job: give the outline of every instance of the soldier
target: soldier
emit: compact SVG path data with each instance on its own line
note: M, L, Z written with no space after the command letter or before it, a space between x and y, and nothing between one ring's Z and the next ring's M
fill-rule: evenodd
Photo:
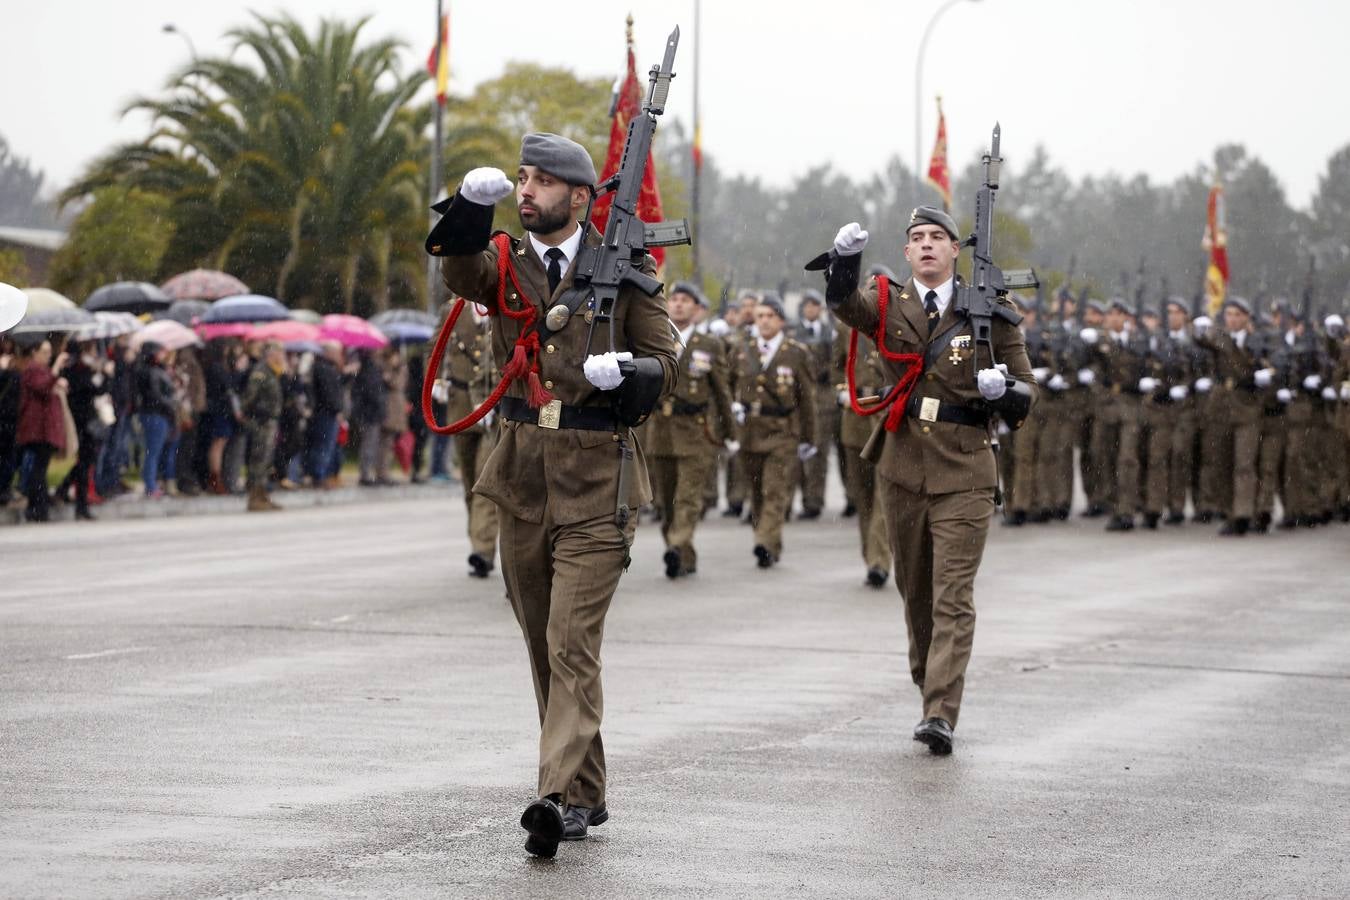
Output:
M990 416L994 412L1020 427L1034 402L1033 379L1020 330L1001 317L991 319L994 360L973 338L972 322L954 310L955 266L962 245L955 221L942 210L919 206L911 215L904 252L914 274L904 285L878 279L859 289L860 255L869 237L856 222L842 227L834 239L834 258L827 273L827 303L840 321L883 339L881 354L923 354L925 372L903 410L876 432L862 455L876 463L898 586L905 604L911 674L923 697L923 718L913 736L939 755L951 752L974 634L973 586L995 505L996 463L990 443ZM886 359L884 366L892 384L902 377L902 364ZM889 299L885 321L880 317L880 289L885 284Z
M819 452L798 466L798 481L800 485L802 509L798 518L815 519L820 516L824 503L830 448L838 442L841 415L837 394L831 383L831 360L836 329L825 312L823 297L818 291L809 289L804 292L800 310L801 320L794 329L794 338L812 352L817 380L814 390L816 405L816 432L813 441Z
M1100 500L1111 505L1112 517L1105 528L1109 531L1128 531L1134 528L1134 518L1140 502L1140 434L1143 414L1141 398L1154 392L1158 387L1157 380L1145 374L1147 347L1127 325L1134 311L1124 298L1114 298L1110 301L1102 332L1090 327L1084 329L1083 340L1092 349L1093 359L1099 372L1101 388L1093 432L1093 457L1100 462L1098 472L1102 480Z
M1076 385L1075 393L1080 412L1078 437L1080 477L1089 504L1082 515L1091 519L1106 514L1109 504L1109 481L1105 473L1106 461L1097 457L1097 447L1093 436L1097 427L1097 416L1104 399L1097 368L1101 362L1095 359L1090 345L1094 344L1104 321L1106 306L1096 298L1084 302L1083 329L1089 329L1094 338L1091 342L1084 339L1080 329L1074 350L1079 364L1075 379Z
M573 265L583 246L598 247L602 236L578 222L594 192L595 168L584 147L553 134L528 134L523 138L516 186L497 168L470 170L454 197L436 206L443 215L427 239L427 252L442 257L442 276L449 290L490 309L493 359L521 359L531 375L514 381L499 405L499 437L473 489L498 504L502 567L507 589L527 643L541 725L538 799L528 805L521 818L529 854L552 858L561 839L584 839L589 826L607 821L605 760L599 729L603 707L599 654L605 616L628 557L637 518L620 514L652 500L645 461L623 420L641 422L657 397L669 393L676 381L675 349L664 298L624 285L613 310L612 328L599 329L599 347L592 344L593 311L569 316L549 338L538 340L545 313L573 284ZM493 206L514 191L524 236L492 235ZM656 262L647 255L641 269L651 276ZM625 375L619 363L629 361L634 373ZM509 277L499 276L499 259Z
M1050 519L1052 505L1046 480L1047 471L1054 468L1056 450L1052 442L1058 437L1048 416L1057 413L1043 391L1041 401L1019 431L1004 438L1004 442L1011 444L1012 469L1011 492L1006 504L1010 509L1005 518L1005 524L1019 527L1028 521L1045 522ZM1053 337L1039 322L1038 308L1033 300L1014 294L1010 298L1023 316L1021 326L1032 371L1037 384L1047 385L1054 364Z
M758 303L758 295L752 292L744 292L739 299L737 305L727 310L726 320L731 327L723 337L727 350L728 359L733 362L733 382L736 375L736 361L745 349L754 339L754 310ZM743 459L738 455L722 453L721 464L724 470L725 490L727 506L723 513L724 517L740 519L744 513L744 505L749 487L743 473Z
M1150 456L1146 511L1166 513L1165 524L1175 526L1184 523L1187 498L1193 479L1194 444L1196 431L1195 410L1191 389L1201 351L1196 347L1189 328L1190 306L1182 296L1172 296L1165 301L1166 329L1154 346L1153 358L1156 369L1154 374L1161 382L1161 392L1154 397L1155 425L1167 433L1165 454L1156 464ZM1161 482L1158 468L1166 471L1165 485ZM1156 452L1163 453L1160 445Z
M486 399L495 385L491 343L491 321L485 310L476 304L469 304L456 321L443 367L442 377L433 387L433 397L445 403L447 421L457 421L467 416ZM486 578L495 567L498 532L498 517L496 503L473 489L496 442L493 413L489 413L474 426L454 435L453 447L462 482L471 552L467 560L471 577Z
M241 405L246 425L248 453L248 492L247 511L276 511L283 508L269 499L268 480L277 434L278 421L282 411L283 399L280 379L286 368L285 350L281 344L273 341L265 345L261 357L249 373Z
M724 343L713 335L698 331L694 320L695 310L706 306L706 300L693 284L676 283L668 301L670 320L678 330L682 348L678 361L679 376L674 394L666 398L648 421L646 438L652 483L666 547L663 560L667 577L672 579L695 573L698 564L692 536L704 510L704 494L708 473L715 470L718 451L725 446L727 453L734 456L739 449L731 407L731 369Z
M865 584L880 590L888 580L890 567L890 549L886 538L885 521L879 497L875 466L862 458L862 451L870 437L876 417L865 417L854 411L849 392L846 370L849 356L850 332L840 329L836 331L832 369L838 400L842 410L840 431L846 493L855 505L863 559L866 566ZM855 359L855 392L852 398L872 403L884 394L885 374L873 338L858 332ZM871 272L868 276L885 277L882 272Z
M1069 517L1073 496L1075 464L1073 451L1082 408L1073 389L1079 364L1074 358L1077 328L1073 313L1076 303L1066 289L1059 294L1060 318L1050 319L1043 331L1047 344L1043 372L1034 371L1038 385L1045 386L1039 393L1035 414L1043 419L1047 433L1042 443L1046 450L1037 461L1037 485L1045 505L1034 517L1029 513L1029 521L1045 522L1055 519L1063 521Z
M738 423L742 425L742 449L738 456L751 502L755 544L753 551L759 568L769 568L781 559L782 531L792 494L795 465L815 455L816 416L814 357L808 348L787 336L784 330L785 314L778 296L765 293L755 310L756 334L754 342L742 348L735 361L735 401L731 407Z

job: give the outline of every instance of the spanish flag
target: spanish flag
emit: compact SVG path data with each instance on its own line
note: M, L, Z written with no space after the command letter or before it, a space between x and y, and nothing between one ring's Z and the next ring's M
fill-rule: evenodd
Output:
M1207 307L1211 316L1218 316L1226 295L1226 286L1229 279L1229 266L1226 247L1226 234L1221 185L1216 183L1210 190L1207 207L1207 223L1202 244L1209 255L1205 284Z
M436 86L437 100L441 107L445 105L448 91L449 73L448 65L449 45L448 41L449 17L448 13L441 16L440 31L437 44L433 47L427 62L427 71L435 80Z
M941 105L941 97L937 96L938 118L938 130L928 169L927 180L942 196L945 211L951 212L951 199L950 174L947 156L947 135L944 116Z

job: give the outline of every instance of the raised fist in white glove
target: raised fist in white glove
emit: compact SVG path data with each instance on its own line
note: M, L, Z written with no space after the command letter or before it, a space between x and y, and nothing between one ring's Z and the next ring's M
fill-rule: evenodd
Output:
M1344 330L1345 326L1344 318L1337 314L1331 314L1325 318L1324 325L1328 333L1334 337L1339 337Z
M859 223L853 222L842 227L838 232L834 240L833 246L836 253L841 256L850 256L859 254L867 244L869 237L868 232L862 229Z
M491 206L514 191L514 185L502 170L492 167L481 167L472 170L466 174L460 188L460 193L466 200L480 205Z
M734 401L731 406L734 419L738 425L744 425L746 420L746 409L745 405L738 401Z
M1158 381L1154 378L1146 376L1141 378L1138 384L1138 389L1141 394L1151 394L1156 391L1159 385Z
M1095 383L1095 372L1089 368L1082 368L1077 373L1077 379L1079 384L1085 386L1089 386Z
M723 443L729 457L737 454L741 447L740 442L733 439L728 439Z
M982 397L989 402L1003 397L1007 389L1007 379L1005 373L996 368L980 370L977 374L977 386Z
M1277 390L1276 395L1278 401L1283 404L1291 403L1293 399L1293 392L1287 388L1281 388Z
M1206 334L1212 326L1212 320L1207 316L1199 316L1192 321L1194 332L1197 336Z
M618 387L623 382L624 377L619 368L619 361L632 361L632 352L608 352L603 354L592 354L585 361L583 365L583 371L588 382L600 390L611 390Z
M1183 385L1175 385L1169 389L1169 397L1174 402L1181 402L1187 397L1188 393L1187 387Z
M1262 368L1254 372L1254 381L1257 387L1261 388L1265 388L1270 386L1273 380L1274 370L1269 368Z
M1322 387L1322 380L1320 375L1315 373L1307 376L1303 381L1303 387L1309 391L1316 391Z
M1044 384L1049 377L1049 371L1048 367L1037 367L1032 370L1033 376L1038 384Z
M838 404L842 407L850 407L850 399L849 392L845 389L841 389L838 393Z
M797 456L800 461L807 461L817 454L817 449L813 444L804 442L797 445Z
M1095 328L1089 327L1085 327L1080 331L1079 336L1082 341L1087 344L1094 344L1098 342L1099 334Z
M1337 393L1334 388L1328 386L1322 389L1321 395L1324 400L1331 401L1335 401L1337 398Z
M1194 386L1196 392L1202 394L1207 393L1213 388L1213 380L1208 377L1201 377L1195 381Z
M449 395L449 384L443 380L438 379L434 381L432 389L432 397L435 402L440 403L444 403L448 401Z
M1063 391L1068 388L1068 383L1060 374L1056 373L1049 380L1047 385L1050 390L1057 392Z

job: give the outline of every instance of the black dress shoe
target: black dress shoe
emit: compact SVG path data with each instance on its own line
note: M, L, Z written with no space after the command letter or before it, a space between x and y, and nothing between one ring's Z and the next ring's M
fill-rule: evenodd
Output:
M818 519L821 515L821 509L804 509L797 514L797 520L811 520Z
M594 808L568 806L564 814L564 828L563 841L577 841L582 840L586 837L588 827L599 826L605 823L609 819L606 806L602 803Z
M1109 532L1130 531L1135 527L1133 517L1121 515L1113 517L1104 529Z
M848 502L841 513L844 518L851 518L857 514L857 508L855 504L851 502Z
M480 553L474 552L468 558L468 563L471 567L470 576L478 578L487 578L489 574L494 568L494 564Z
M1162 514L1153 512L1145 513L1143 525L1147 530L1156 530Z
M1234 518L1226 522L1220 529L1218 534L1222 536L1243 536L1247 534L1250 523L1248 519L1244 518Z
M914 740L921 742L928 746L930 752L936 755L947 755L952 752L953 738L953 731L951 726L946 720L936 717L923 720L914 730Z
M1291 516L1287 516L1281 520L1281 521L1277 527L1282 530L1291 530L1298 527L1298 523L1296 518Z
M1082 517L1089 518L1098 518L1106 514L1106 508L1100 505L1091 505L1081 513Z
M525 850L532 855L547 858L555 857L558 844L563 837L565 829L563 812L558 802L549 797L543 797L536 800L527 806L521 817L521 827L530 833L525 843Z
M1212 522L1215 514L1210 511L1197 511L1192 517L1192 522L1198 524L1208 524Z
M766 569L774 565L778 558L773 554L763 545L755 545L753 552L757 560L758 567Z
M1054 517L1061 521L1066 521L1070 515L1070 507L1065 506L1054 509Z
M1184 525L1185 519L1184 513L1176 512L1168 515L1166 519L1164 520L1166 525L1173 526Z
M679 551L674 548L669 548L663 556L663 562L665 566L665 573L668 578L673 579L677 578L683 574L681 563L681 559Z
M881 588L886 582L888 578L888 571L877 567L873 567L868 569L866 577L866 583L873 588Z
M1050 522L1055 516L1055 512L1047 508L1036 511L1028 516L1028 522L1035 524L1044 524Z
M729 504L727 508L722 512L722 517L738 518L742 515L743 509L743 504L739 503Z
M1013 510L1004 518L1004 524L1009 526L1018 527L1024 525L1027 520L1027 513L1023 510Z

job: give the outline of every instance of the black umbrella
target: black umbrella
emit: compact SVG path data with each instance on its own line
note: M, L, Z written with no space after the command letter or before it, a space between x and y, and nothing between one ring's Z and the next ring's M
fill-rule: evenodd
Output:
M192 299L174 301L168 308L154 315L154 319L169 319L189 327L193 326L198 318L204 315L211 305L208 301Z
M136 315L167 309L174 301L155 285L143 282L116 282L96 289L85 302L84 309L90 312L129 312Z
M291 318L289 310L276 299L261 295L247 294L238 296L228 297L215 301L201 317L198 324L218 324L273 321Z

